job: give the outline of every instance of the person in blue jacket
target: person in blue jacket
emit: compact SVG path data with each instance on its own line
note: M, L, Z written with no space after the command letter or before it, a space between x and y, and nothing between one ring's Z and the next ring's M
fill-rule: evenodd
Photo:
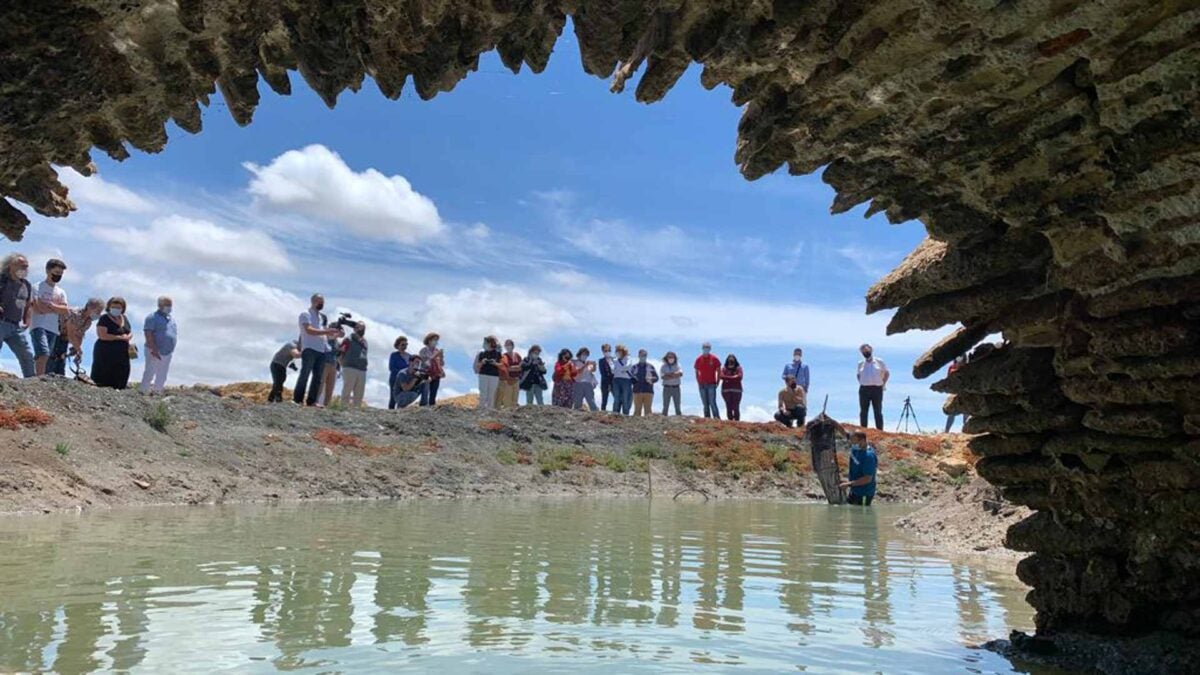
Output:
M409 367L410 356L407 352L408 341L406 337L400 336L395 340L394 345L395 351L390 355L389 362L389 390L390 394L389 399L388 409L394 409L397 407L395 394L397 377Z
M810 373L808 365L804 364L802 360L803 352L801 348L797 347L794 351L793 356L793 361L785 365L782 375L782 379L787 380L789 376L794 377L798 386L802 388L806 395L809 391L810 379Z
M851 443L849 467L849 480L841 483L841 487L850 489L848 503L852 504L870 506L876 493L877 456L874 447L868 444L866 434L862 432L853 432L851 436Z

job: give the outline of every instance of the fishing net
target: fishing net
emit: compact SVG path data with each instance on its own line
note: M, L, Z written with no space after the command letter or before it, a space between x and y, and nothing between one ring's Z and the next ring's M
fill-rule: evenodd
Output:
M839 436L844 436L845 432L840 424L822 412L806 425L806 438L810 441L813 471L817 476L829 504L841 504L845 502L846 495L840 484L842 480L841 473L836 454L836 441Z

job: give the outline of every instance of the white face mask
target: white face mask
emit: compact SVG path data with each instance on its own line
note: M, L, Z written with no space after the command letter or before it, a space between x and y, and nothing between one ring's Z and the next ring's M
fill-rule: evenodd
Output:
M711 348L707 347L703 347L702 350L703 354L708 354L711 352Z
M120 318L124 311L117 307L113 307L108 310L109 315L115 318Z
M169 316L172 312L173 307L170 305L166 305L159 308L159 311L165 315Z
M794 363L800 363L802 359L801 360L801 356L797 355L796 354L793 358Z
M647 357L645 356L639 356L639 363L646 363L647 359Z
M437 348L438 344L438 340L434 340L429 343L430 348Z

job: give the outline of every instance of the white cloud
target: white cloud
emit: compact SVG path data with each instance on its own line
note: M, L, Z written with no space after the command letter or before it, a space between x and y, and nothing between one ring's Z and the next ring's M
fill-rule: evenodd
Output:
M228 270L277 272L293 270L293 266L282 246L265 233L253 229L237 230L225 228L208 221L172 215L156 219L145 229L134 228L98 227L93 230L94 236L133 256L149 261L170 263L174 265L195 264Z
M656 229L636 228L621 220L593 219L582 226L570 229L564 233L570 243L579 250L591 256L622 266L650 269L660 268L680 268L696 262L702 258L709 245L675 226L667 226Z
M254 175L248 188L259 206L267 210L298 215L335 223L350 233L374 239L389 239L411 244L443 234L445 226L433 201L414 190L408 180L399 175L386 176L373 168L355 173L338 154L322 145L311 145L302 149L287 151L264 166L248 162L242 165Z
M548 282L561 287L570 288L581 288L595 285L596 281L588 275L573 269L560 269L546 272L544 276Z
M479 240L486 239L490 236L491 232L490 228L484 223L477 223L464 229L463 232L466 236Z
M740 408L741 416L741 421L752 422L767 422L775 420L773 412L761 406L755 405L743 406Z
M69 188L69 197L82 209L93 207L134 214L150 213L156 210L155 205L148 199L122 186L108 182L96 175L86 177L68 167L60 167L59 172L59 180Z
M885 275L893 269L904 257L904 253L893 251L873 249L855 244L850 244L836 249L836 253L847 260L866 276L876 279Z
M474 350L485 335L492 334L524 344L576 326L579 322L572 313L553 303L517 287L485 283L482 288L463 288L452 294L432 294L427 297L421 319L423 326L442 335L444 343L470 351Z

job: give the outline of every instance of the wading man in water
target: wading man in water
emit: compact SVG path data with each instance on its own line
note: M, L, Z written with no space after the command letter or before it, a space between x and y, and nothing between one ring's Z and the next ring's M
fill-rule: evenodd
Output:
M841 487L850 489L848 503L853 504L870 506L876 491L876 481L877 459L874 448L867 443L867 438L865 432L853 432L851 438L849 480L841 483Z

